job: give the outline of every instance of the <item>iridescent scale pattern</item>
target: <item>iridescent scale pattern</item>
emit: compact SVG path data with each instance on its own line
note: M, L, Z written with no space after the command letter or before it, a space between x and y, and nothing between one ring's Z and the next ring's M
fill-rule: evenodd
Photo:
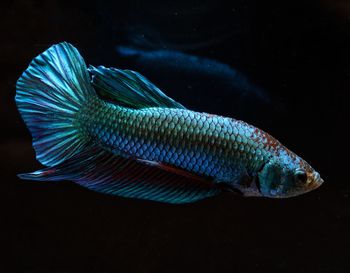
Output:
M257 129L244 122L224 117L182 109L166 108L154 108L132 109L118 106L99 100L93 100L85 110L81 111L79 119L84 137L88 137L95 141L98 140L99 144L116 154L128 157L158 162L186 170L193 173L213 178L215 181L233 183L246 174L254 175L268 158L269 152L261 139L265 136Z

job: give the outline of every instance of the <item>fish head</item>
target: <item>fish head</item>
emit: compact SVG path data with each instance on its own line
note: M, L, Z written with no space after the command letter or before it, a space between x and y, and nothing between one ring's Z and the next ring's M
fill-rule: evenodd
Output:
M266 197L277 198L285 198L297 196L315 189L319 187L324 182L319 173L312 168L308 163L287 149L283 149L271 158L268 163L266 163L258 174L259 185L261 194Z

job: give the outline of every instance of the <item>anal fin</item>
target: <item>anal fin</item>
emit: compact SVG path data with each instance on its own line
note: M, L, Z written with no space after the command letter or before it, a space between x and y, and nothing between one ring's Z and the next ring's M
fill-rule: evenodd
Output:
M133 159L124 158L106 151L98 147L96 147L80 153L64 162L53 167L43 169L32 173L19 175L21 178L26 179L46 181L71 180L89 189L104 193L125 197L143 199L176 204L193 202L219 194L221 189L209 181L186 175L180 172L173 172L166 169Z

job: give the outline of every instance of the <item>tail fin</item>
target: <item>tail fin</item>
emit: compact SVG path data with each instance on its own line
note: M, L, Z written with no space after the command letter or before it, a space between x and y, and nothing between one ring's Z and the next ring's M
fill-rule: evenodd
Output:
M51 47L37 57L32 61L27 69L17 81L16 92L16 104L23 118L33 137L33 145L36 152L36 156L38 161L47 166L53 166L58 164L71 157L83 149L84 144L84 140L80 138L77 129L74 125L75 114L79 111L80 107L90 98L96 94L90 83L88 72L84 61L77 50L70 44L64 42Z

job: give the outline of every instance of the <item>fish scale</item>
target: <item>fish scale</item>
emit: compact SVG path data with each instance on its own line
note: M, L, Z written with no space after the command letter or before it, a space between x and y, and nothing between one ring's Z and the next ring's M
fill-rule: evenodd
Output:
M253 174L260 168L263 163L265 155L264 151L256 152L257 149L261 150L261 145L252 141L252 134L253 128L248 124L228 118L181 109L159 108L150 108L138 110L128 109L97 100L90 103L90 107L86 108L87 113L81 113L80 125L90 139L100 139L105 147L117 154L125 154L129 156L169 164L197 174L211 177L215 180L222 182L230 181L243 169ZM104 109L104 112L96 111L96 109Z
M23 179L45 181L69 180L92 190L124 197L144 199L177 204L192 202L216 195L224 191L237 191L246 196L259 196L279 198L295 196L316 188L324 182L318 173L306 162L286 148L269 134L242 121L211 114L192 111L167 96L147 79L135 71L112 68L86 66L84 60L73 46L66 42L53 46L35 58L16 83L16 100L17 106L33 137L33 144L37 159L47 168L18 176Z

